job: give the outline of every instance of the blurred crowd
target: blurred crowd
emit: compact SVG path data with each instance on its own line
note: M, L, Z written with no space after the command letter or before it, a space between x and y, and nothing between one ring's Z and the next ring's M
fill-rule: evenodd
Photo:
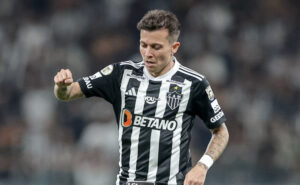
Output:
M253 0L249 1L231 0L150 0L0 0L0 185L105 185L114 184L115 176L118 171L118 157L117 126L111 106L102 99L93 98L73 101L66 103L57 100L53 93L53 77L62 68L70 68L75 79L92 74L111 63L127 60L140 61L139 48L139 33L135 25L147 10L157 8L170 10L177 15L182 25L182 32L180 37L181 47L176 57L183 64L205 75L210 82L227 117L227 123L230 134L230 142L224 154L209 171L206 184L255 185L295 185L300 183L300 100L298 96L300 92L300 0ZM210 134L198 118L194 123L192 149L194 163L202 155L209 139Z

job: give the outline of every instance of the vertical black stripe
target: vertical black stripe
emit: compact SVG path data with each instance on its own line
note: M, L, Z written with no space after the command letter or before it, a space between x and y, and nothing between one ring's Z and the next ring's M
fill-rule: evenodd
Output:
M150 79L149 84L146 94L146 98L149 100L145 99L145 103L143 113L144 116L150 117L154 117L155 115L157 104L157 102L160 90L161 84L161 82L151 81ZM154 104L153 102L154 100Z
M130 128L125 128L123 129L122 138L122 171L121 175L124 177L128 178L129 163L130 151L130 147L131 143L130 138L132 131L132 127L128 127Z
M158 166L158 168L156 178L157 181L166 182L168 181L170 172L170 159L172 148L172 144L173 132L163 130L161 133L159 149Z
M142 181L146 181L147 179L148 169L149 163L150 149L151 133L152 129L146 128L141 128L140 133L138 149L138 155L136 171L136 179L134 180ZM157 106L157 102L160 90L161 84L161 82L149 81L149 83L146 94L144 108L143 112L143 116L152 117L156 116L155 115L155 111Z
M127 178L129 177L129 173L128 172L129 168L131 140L132 128L132 126L128 127L123 127L122 140L122 172L121 176ZM136 96L130 95L126 95L125 93L125 105L124 109L126 109L130 111L133 114L135 106L136 98ZM127 87L126 88L126 92L128 92L133 88L135 88L136 92L140 85L140 83L137 79L131 78L128 83Z
M178 184L182 182L183 182L184 178L186 174L192 166L191 156L189 154L189 147L191 139L191 130L193 125L192 124L193 123L192 121L194 117L193 117L190 115L185 114L183 117L183 123L186 123L182 125L181 139L180 144L180 158L179 165L180 163L179 170L180 175L177 176L177 182ZM190 124L186 124L188 123L192 123Z
M141 128L140 133L138 148L138 156L136 170L136 176L135 180L139 181L143 181L147 180L148 167L149 163L149 153L151 133L151 129L145 128Z

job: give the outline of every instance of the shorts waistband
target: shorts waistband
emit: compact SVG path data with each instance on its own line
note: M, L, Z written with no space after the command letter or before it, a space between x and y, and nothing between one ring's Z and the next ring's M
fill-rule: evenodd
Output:
M131 182L127 182L126 185L155 185L155 183L151 182L145 182L137 181L133 181Z

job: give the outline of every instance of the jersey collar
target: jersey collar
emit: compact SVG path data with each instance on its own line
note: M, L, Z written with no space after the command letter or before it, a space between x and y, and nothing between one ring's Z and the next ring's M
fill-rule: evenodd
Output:
M177 61L176 57L173 56L174 65L168 72L163 75L156 77L152 76L148 71L146 67L144 65L144 70L143 68L145 76L151 80L158 81L165 79L169 79L176 73L179 68L180 63Z

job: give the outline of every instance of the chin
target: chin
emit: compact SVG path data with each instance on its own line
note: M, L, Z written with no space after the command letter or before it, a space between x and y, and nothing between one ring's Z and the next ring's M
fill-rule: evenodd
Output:
M149 66L145 65L148 71L150 72L154 72L155 70L153 69L156 69L152 66Z
M154 70L150 70L152 69L147 68L148 72L151 73L151 74L157 72Z
M147 67L146 67L149 73L154 74L152 73L156 74L157 72L157 70L154 70L154 69L150 67L151 68Z

